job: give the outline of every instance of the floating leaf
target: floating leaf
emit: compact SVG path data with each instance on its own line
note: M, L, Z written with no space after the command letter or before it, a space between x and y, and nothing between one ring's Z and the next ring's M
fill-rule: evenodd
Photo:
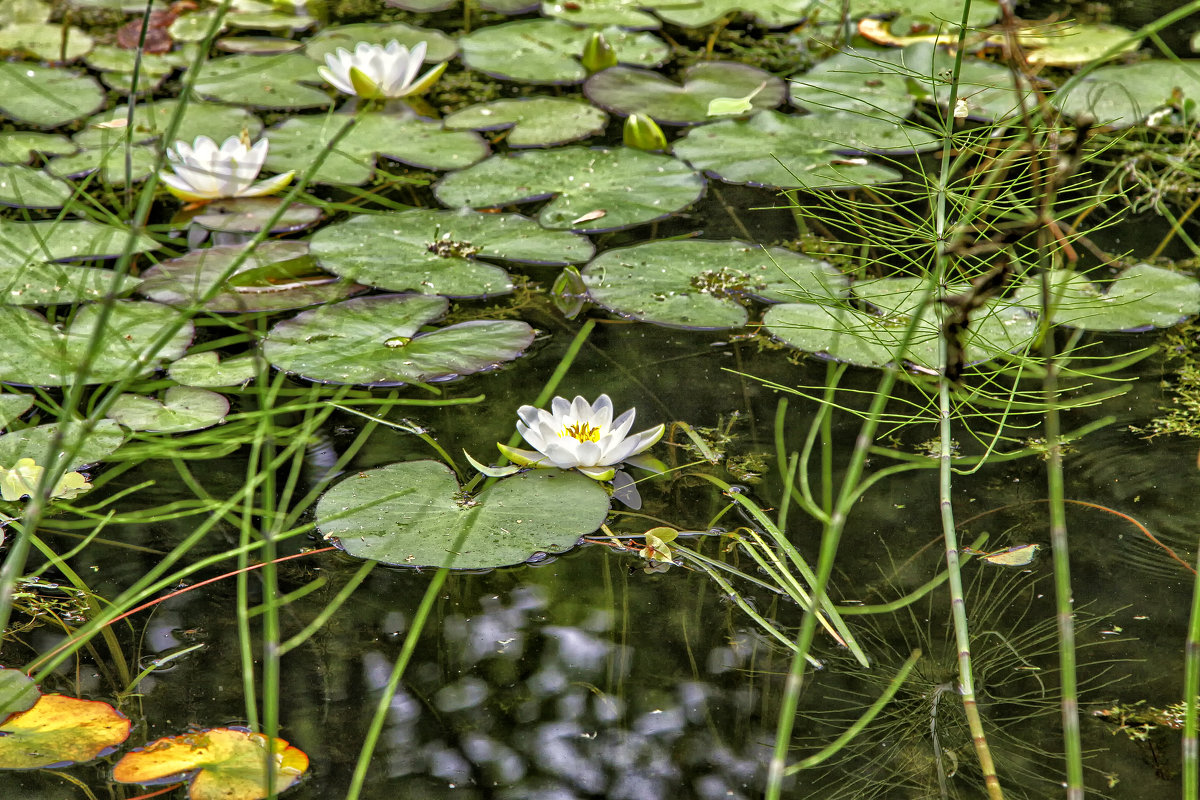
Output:
M57 62L69 62L81 58L91 50L94 44L93 39L82 30L74 26L43 22L29 22L0 25L0 51L26 53L38 60Z
M0 397L0 430L6 427L33 406L34 399L32 395L21 393L2 393Z
M235 105L274 109L299 109L328 107L333 101L325 91L306 84L319 84L323 82L316 70L317 64L297 52L277 55L262 56L252 55L234 55L213 59L205 63L194 86L194 91L204 98Z
M582 82L588 75L579 58L592 31L554 20L536 19L506 23L481 29L463 37L460 41L463 62L469 67L499 78L542 84L566 84ZM614 49L620 62L645 67L657 66L666 61L670 53L666 43L650 34L629 32L616 27L606 27L601 32Z
M574 547L580 537L595 531L608 513L609 497L597 482L574 471L534 470L503 479L473 498L464 498L455 476L445 465L432 461L401 462L355 474L335 485L317 502L317 529L351 555L394 565L439 566L449 562L454 568L477 569L522 563L538 552L560 553Z
M223 395L204 389L185 386L175 386L167 389L162 400L135 394L122 394L113 403L105 416L132 430L171 433L203 429L220 423L229 412L229 402Z
M3 668L0 671L0 720L7 718L10 714L26 711L33 707L40 696L40 692L34 681L19 670Z
M595 149L569 147L550 151L527 151L490 158L472 167L450 174L435 186L435 194L445 205L478 207L501 206L553 197L538 213L538 222L548 228L597 231L615 230L663 218L690 205L702 196L705 181L681 162L670 157L627 148ZM606 212L601 216L589 216L598 211Z
M0 205L22 208L47 209L61 208L69 202L72 196L72 189L63 181L47 174L42 170L22 165L2 165L0 169Z
M183 211L171 221L182 227L184 223L193 223L211 231L227 233L246 234L258 233L286 202L283 197L242 197L216 200L192 211ZM324 214L319 207L293 201L287 204L270 229L269 233L275 235L294 233L310 228L322 219Z
M257 359L252 355L234 357L222 360L215 351L189 354L177 360L168 367L168 374L171 379L184 386L207 387L219 387L245 385L258 375Z
M21 458L10 468L0 466L0 498L7 502L13 502L35 495L45 476L46 468L40 465L32 458ZM49 494L50 499L71 499L91 489L92 485L78 472L66 471L58 478Z
M511 147L551 146L595 135L604 130L608 117L604 112L586 103L570 98L548 97L533 97L520 99L502 100L470 106L444 118L444 126L451 130L471 129L481 131L512 129L504 141Z
M79 148L63 135L25 131L0 132L0 164L28 164L36 154L47 156L72 154Z
M822 119L828 115L793 117L767 110L745 120L726 120L691 129L674 146L675 155L727 182L779 187L834 188L873 184L896 180L900 177L898 172L875 164L849 162L837 153L831 141L838 138L838 123ZM860 116L863 121L878 122Z
M113 779L121 783L162 784L189 781L188 796L190 800L260 800L268 796L268 784L278 793L294 785L308 769L307 754L285 741L237 728L216 728L161 738L125 754L113 768ZM272 767L269 781L265 766L268 747L271 753Z
M151 373L160 361L176 358L184 352L193 335L191 322L180 323L179 312L157 303L117 301L103 328L99 327L101 310L94 305L78 308L68 325L52 325L40 314L25 308L0 307L0 340L21 345L0 351L0 381L39 386L65 386L73 383L78 369L85 364L88 368L85 380L88 385L142 376ZM160 348L155 343L168 327L175 331ZM89 358L89 351L98 342L95 358Z
M899 25L907 29L943 28L957 36L958 24L963 18L963 0L908 0L902 3L895 0L850 0L848 12L851 19L868 16L901 13L898 17ZM999 4L991 0L972 0L966 21L967 27L976 28L985 26L999 19ZM819 14L821 19L828 20L840 19L843 9L842 0L815 0L808 12Z
M130 729L130 720L106 703L51 694L41 696L32 708L9 717L0 724L0 769L31 769L85 762L101 757L126 740Z
M138 235L130 245L130 232L123 228L82 220L51 220L32 222L22 222L0 219L0 265L22 266L43 261L67 261L115 258L124 253L128 246L133 254L157 249L158 243L148 236Z
M1018 30L1017 38L1024 51L1025 58L1031 65L1068 67L1094 63L1103 55L1110 59L1135 51L1141 46L1142 38L1130 30L1113 25L1101 23L1083 23L1073 20L1065 20L1056 23L1036 25ZM993 37L992 42L1003 43L1003 37Z
M1087 113L1100 125L1123 128L1143 122L1152 112L1187 99L1200 102L1200 60L1159 60L1103 67L1095 70L1055 95L1053 101L1064 113L1074 116Z
M23 62L0 62L0 112L14 119L42 127L55 127L95 113L104 104L104 91L98 82L90 76L59 68L50 68Z
M547 0L541 4L542 16L560 19L573 25L586 26L615 26L630 30L643 30L660 28L662 23L654 16L641 8L654 5L654 0Z
M590 299L614 312L637 320L677 327L701 329L739 328L747 323L745 303L751 296L780 300L802 294L830 298L841 295L846 280L826 262L779 248L767 248L742 242L689 240L651 243L605 251L585 268L582 274Z
M263 129L263 124L255 115L245 109L195 101L186 104L174 138L190 142L200 135L206 135L219 142L231 136L239 136L244 128L250 140L257 138ZM126 126L129 112L127 107L123 106L91 117L84 129L72 138L83 148L122 151L129 131ZM137 104L134 109L132 139L133 143L147 143L159 141L172 119L180 113L180 104L178 100L167 99Z
M5 265L0 257L0 303L10 305L43 306L94 301L108 297L120 297L128 294L141 283L140 279L118 274L111 270L98 267L83 267L48 262Z
M379 113L361 113L353 130L339 141L336 148L323 162L313 178L314 182L360 185L370 180L375 168L376 155L384 155L420 168L443 170L458 169L475 163L487 155L488 149L483 139L473 132L443 130L440 124L411 118ZM349 118L322 116L293 117L266 133L271 144L266 163L266 170L280 172L296 169L303 173L318 153L328 149L329 143Z
M274 326L263 345L264 355L274 366L312 380L331 383L378 385L439 381L495 368L518 357L533 340L533 330L523 322L475 320L456 324L427 333L418 333L421 327L444 313L449 303L442 297L418 295L379 295L315 308Z
M1058 324L1094 331L1144 330L1171 326L1200 312L1200 283L1190 276L1146 264L1138 264L1123 271L1103 289L1089 281L1086 276L1069 270L1054 270L1049 275L1053 300L1053 321ZM1016 299L1034 311L1040 309L1041 279L1037 277L1029 279L1017 293Z
M533 264L561 264L586 261L594 251L587 238L562 231L547 231L528 218L512 214L483 214L464 209L459 211L413 210L384 215L362 215L323 229L312 237L312 254L323 268L355 281L388 290L417 292L457 297L494 295L510 292L513 284L504 270L475 259L494 258Z
M746 97L749 109L743 113L775 107L785 100L786 90L783 81L757 68L738 63L704 61L687 68L682 75L682 86L652 71L619 66L604 70L591 76L584 85L584 94L599 106L622 115L638 114L650 117L661 124L690 125L709 121L710 103L721 99Z
M793 103L814 112L826 110L843 110L877 117L894 122L909 116L916 101L907 90L907 80L914 75L928 75L929 51L916 48L876 51L851 48L822 61L806 72L792 75L790 96Z
M339 300L363 291L364 287L337 278L318 269L306 242L290 240L265 241L252 249L233 273L229 274L231 265L247 253L248 245L224 245L196 250L182 257L165 261L147 270L137 291L155 301L176 306L191 306L208 294L220 279L225 281L221 288L203 303L206 309L221 313L242 313L258 311L280 311Z
M69 461L65 465L66 470L77 470L87 465L99 462L118 449L125 442L125 434L115 422L106 419L97 421L85 434L83 422L77 421L41 425L16 431L0 436L0 465L15 465L22 459L31 459L40 464L48 464L72 445L82 436L82 440ZM51 446L58 448L55 452L51 452Z
M307 40L305 44L305 55L319 64L324 65L326 55L335 53L338 47L353 52L359 42L384 46L393 40L410 49L423 41L427 45L425 63L435 63L448 60L456 54L457 47L453 39L440 31L433 29L421 28L397 22L387 23L360 23L327 27Z

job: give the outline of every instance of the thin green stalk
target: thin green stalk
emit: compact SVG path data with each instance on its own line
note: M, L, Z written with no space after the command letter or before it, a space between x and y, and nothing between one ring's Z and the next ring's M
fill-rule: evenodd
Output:
M1184 699L1184 723L1181 743L1182 759L1183 800L1200 800L1200 742L1198 738L1198 700L1200 696L1200 552L1197 556L1197 576L1193 580L1193 592L1185 648Z

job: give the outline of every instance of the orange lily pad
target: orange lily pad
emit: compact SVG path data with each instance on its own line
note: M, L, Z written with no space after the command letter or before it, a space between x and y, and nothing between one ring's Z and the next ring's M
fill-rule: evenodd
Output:
M127 738L130 730L130 720L107 703L52 694L41 696L30 710L11 715L0 726L0 769L31 769L90 761L108 753Z
M264 749L271 747L274 768L273 789L279 792L295 784L308 768L308 757L304 752L282 740L238 728L216 728L159 739L124 755L114 767L113 776L116 781L125 783L156 784L189 781L189 799L194 800L259 800L268 796Z

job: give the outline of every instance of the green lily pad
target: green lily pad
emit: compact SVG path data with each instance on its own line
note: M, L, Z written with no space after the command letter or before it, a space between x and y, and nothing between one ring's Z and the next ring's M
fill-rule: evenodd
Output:
M825 262L781 248L767 248L742 242L689 240L656 242L605 251L584 269L582 275L590 298L597 304L625 317L667 326L695 329L719 329L743 327L748 319L745 303L753 297L777 301L803 296L834 298L843 294L846 281L838 271Z
M825 122L810 122L808 117L794 117L767 110L745 120L727 120L691 129L673 146L674 153L694 166L718 177L725 182L786 188L835 188L868 185L897 180L901 175L894 170L859 159L848 159L838 154L829 139L814 134L837 138L836 128Z
M541 84L568 84L582 82L588 74L579 60L592 29L582 29L557 20L537 19L512 22L483 28L460 39L463 61L467 66L498 78ZM615 52L619 62L644 67L653 67L663 64L671 53L663 41L650 34L632 32L609 26L601 31Z
M808 352L859 365L876 367L894 363L909 320L920 310L919 302L924 292L924 280L916 278L892 278L858 282L853 287L856 296L874 306L881 313L873 314L839 303L790 303L769 308L763 321L772 336L789 345ZM991 301L972 314L970 327L965 335L966 357L969 362L985 361L1005 352L1017 351L1031 344L1037 331L1036 319L1024 307L1005 301ZM918 326L903 359L930 372L939 370L939 340L942 335L931 303L920 314ZM946 294L957 294L964 286L947 288Z
M452 130L474 129L478 131L511 130L505 141L511 147L553 146L599 134L605 129L608 118L604 112L586 103L570 98L546 97L533 97L483 103L467 107L446 117L443 122L446 128Z
M305 241L277 240L260 243L230 276L229 267L247 251L247 244L224 245L196 250L179 258L162 262L143 273L143 283L137 288L140 294L167 305L187 307L200 302L225 275L225 284L202 304L207 310L220 313L242 313L262 311L281 311L340 300L365 290L361 287L318 270Z
M18 713L32 708L40 696L40 692L34 681L19 670L5 668L0 670L0 721L14 713Z
M579 538L598 529L609 509L609 497L597 482L572 471L532 470L501 480L471 499L464 499L455 475L443 464L432 461L413 461L393 464L359 473L337 484L322 496L316 507L317 529L349 554L387 564L478 569L523 563L539 552L555 554L574 548Z
M457 45L452 38L437 30L417 27L398 22L388 23L362 23L334 26L323 29L305 42L305 56L324 66L326 54L334 54L339 47L352 53L359 42L384 46L394 39L402 46L410 48L421 42L427 43L426 63L439 63L451 58L457 53Z
M491 158L469 168L448 175L434 187L435 194L444 205L482 207L501 206L553 197L538 213L538 222L546 228L597 231L616 230L660 219L689 206L703 195L705 180L681 162L670 157L627 148L597 149L569 147L545 151L525 151Z
M125 296L141 283L140 279L125 275L118 275L111 270L95 267L76 266L50 262L37 262L21 265L0 263L0 304L24 306L44 306L94 301L109 297Z
M1084 113L1089 114L1101 125L1123 128L1142 122L1154 111L1179 102L1172 97L1177 91L1184 100L1200 101L1200 60L1165 61L1161 60L1103 67L1093 71L1080 81L1072 83L1054 96L1053 101L1064 113L1074 116Z
M175 433L203 429L221 423L229 411L229 402L223 395L204 389L185 386L175 386L167 389L162 400L137 394L121 394L111 405L105 416L132 430L166 433Z
M127 174L132 183L144 181L154 170L158 160L156 148L144 145L134 145L129 151L129 159L127 164L124 146L115 145L106 149L85 149L70 155L57 157L48 162L47 171L56 176L76 179L97 172L99 181L111 187L124 187L127 182Z
M34 400L32 395L21 393L5 393L0 395L0 429L6 428L9 424L32 407ZM0 717L4 712L0 705ZM0 688L0 694L4 691Z
M231 136L239 136L244 129L251 140L256 139L263 129L263 124L256 116L245 109L195 101L187 104L175 135L176 139L191 142L199 135L206 135L219 143ZM114 148L122 150L126 141L128 108L123 106L97 115L89 119L84 129L72 138L82 148L106 150ZM134 108L132 141L136 144L160 141L172 118L178 113L179 103L176 99L138 103Z
M85 434L82 421L70 421L64 425L56 423L27 428L0 436L0 466L6 466L10 468L23 458L29 458L41 465L49 464L53 457L50 447L57 446L59 454L65 450L64 444L73 444L83 437L77 450L65 466L66 471L77 470L85 466L101 462L124 443L126 435L116 422L106 419L97 421ZM55 440L62 428L62 439L56 445Z
M479 7L486 10L508 15L523 13L534 10L539 4L538 0L478 0ZM385 0L388 6L399 8L419 13L429 13L446 10L457 4L458 0Z
M24 62L0 62L0 112L13 119L41 127L56 127L95 113L103 106L105 95L99 83L91 76L60 68L50 68Z
M423 169L445 170L461 168L475 163L488 154L487 145L479 135L468 131L445 131L439 123L378 113L363 113L349 134L341 139L334 150L323 162L312 179L318 183L361 185L368 182L374 173L376 156L383 155ZM268 171L283 172L290 170L305 171L317 154L328 148L328 143L349 119L337 115L294 117L271 129L266 134L271 143L265 167Z
M187 69L194 60L197 52L197 46L190 44L182 48L166 53L140 53L140 59L138 51L121 48L114 45L101 45L96 47L87 55L85 62L91 68L99 72L133 73L135 69L139 71L140 81L164 77L176 69Z
M793 117L788 127L797 136L821 142L831 150L843 153L909 154L928 151L942 147L942 137L928 130L910 125L899 124L896 120L890 120L844 111L832 111L824 113Z
M392 386L407 383L439 381L493 369L520 356L534 339L533 329L523 322L507 320L477 320L460 323L426 333L418 333L423 326L445 313L449 301L439 296L411 295L379 295L318 307L274 326L263 345L264 356L276 367L312 380L330 383Z
M217 352L207 350L206 352L189 354L173 362L168 368L168 376L181 385L210 388L243 385L247 384L258 375L257 358L253 355L247 355L221 359Z
M0 339L15 345L0 353L0 381L33 386L65 386L74 383L77 369L85 362L89 367L85 380L89 385L148 375L161 361L174 359L183 354L193 335L191 322L178 325L178 312L165 306L147 302L117 301L103 329L98 327L100 308L89 304L78 309L69 324L54 326L34 310L0 305ZM178 327L165 344L153 351L148 349L167 327ZM100 342L95 357L88 359L94 340Z
M194 87L197 94L206 99L242 106L273 109L292 109L325 108L333 102L325 91L307 84L319 84L323 83L312 60L296 52L278 55L261 56L253 55L233 55L213 59L205 63Z
M1168 327L1200 312L1200 284L1192 277L1146 264L1138 264L1125 270L1104 287L1093 284L1085 275L1069 270L1054 270L1050 274L1054 302L1053 323L1092 331L1131 331ZM1035 311L1040 307L1041 278L1030 278L1016 294L1016 299Z
M976 59L964 59L958 76L956 98L964 103L967 116L973 119L996 121L1007 119L1019 114L1023 101L1028 109L1034 106L1033 90L1022 80L1022 95L1014 88L1012 72L1004 66ZM931 70L922 81L932 100L943 107L948 107L951 85L948 80L954 66L954 57L940 50L934 55Z
M226 52L239 54L272 55L293 52L301 49L305 45L296 41L279 37L242 35L238 36L223 37L215 42L217 48Z
M82 30L74 26L43 22L27 22L0 26L0 51L25 53L38 60L64 63L76 60L87 54L94 45L94 40Z
M696 124L710 121L709 102L719 98L738 98L753 95L749 101L754 110L774 108L786 98L785 84L777 77L757 68L735 62L698 62L684 71L680 85L652 71L619 66L603 70L591 76L584 85L584 94L599 106L621 115L639 114L650 117L661 124L680 125Z
M20 208L53 209L64 207L72 196L72 188L62 180L48 175L44 171L23 165L0 165L0 205Z
M895 0L850 0L848 15L852 18L900 13L899 24L907 29L943 28L952 35L957 35L958 25L962 20L963 5L962 0L908 0L902 3ZM1000 16L999 5L992 0L972 0L966 24L973 28L983 27L997 20ZM819 13L821 20L838 20L842 13L842 0L817 0L810 9L810 13Z
M8 0L0 9L0 25L9 25L18 23L45 22L49 20L52 13L50 6L42 0ZM0 716L4 715L0 711Z
M172 224L182 227L192 223L211 231L227 233L250 234L259 232L276 213L285 202L282 197L244 197L217 200L195 209L184 209L173 218ZM269 229L272 235L295 233L312 227L323 218L324 213L319 207L292 201Z
M0 266L19 266L42 261L66 261L116 258L123 254L128 244L129 232L121 228L83 220L51 220L31 222L19 222L0 218ZM157 249L159 243L147 236L141 235L133 242L131 252L138 253Z
M511 292L512 282L503 269L475 259L496 258L532 264L562 264L586 261L594 251L587 238L562 231L549 231L520 215L482 214L465 209L454 211L415 209L386 215L361 215L319 231L312 239L312 253L322 268L357 282L392 291L411 291L455 297L487 296Z
M1025 52L1025 57L1030 64L1042 66L1047 65L1066 67L1077 66L1094 62L1107 52L1107 58L1112 59L1137 50L1143 41L1133 31L1113 25L1100 23L1082 23L1072 20L1065 20L1050 25L1038 24L1034 27L1018 32L1018 39ZM1108 52L1119 44L1119 49Z
M908 91L906 74L917 65L903 66L914 57L916 48L880 50L863 50L851 48L822 61L806 72L790 76L790 98L793 103L810 111L841 110L877 117L893 122L904 119L912 112L916 101Z
M630 30L642 30L657 29L662 26L658 18L642 9L656 4L653 0L563 0L557 2L547 0L541 4L541 12L543 16L559 19L574 25L585 26L603 26L608 25Z
M0 133L0 164L28 164L36 153L45 156L72 154L79 148L62 134L56 134L22 131L9 131Z

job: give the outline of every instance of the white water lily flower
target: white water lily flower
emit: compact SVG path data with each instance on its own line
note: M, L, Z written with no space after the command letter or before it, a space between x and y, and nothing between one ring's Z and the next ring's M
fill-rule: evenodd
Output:
M205 201L226 198L265 196L277 192L286 186L294 176L294 170L254 184L267 156L270 143L264 139L250 147L249 142L239 137L229 137L219 148L214 140L206 136L198 136L191 145L184 141L178 141L165 153L174 175L164 170L158 174L173 195L187 201Z
M357 44L353 53L341 48L325 56L327 66L318 67L319 74L341 92L367 99L392 99L420 93L428 89L446 69L445 61L428 71L418 79L417 74L425 59L427 44L421 41L410 50L393 39L385 47L362 42Z
M636 410L630 409L614 420L612 400L603 393L593 405L577 395L571 403L561 397L554 397L550 412L527 405L518 410L517 430L537 452L497 445L507 458L522 466L573 468L597 480L611 480L621 463L650 467L651 459L635 457L659 440L665 431L663 425L629 436Z

